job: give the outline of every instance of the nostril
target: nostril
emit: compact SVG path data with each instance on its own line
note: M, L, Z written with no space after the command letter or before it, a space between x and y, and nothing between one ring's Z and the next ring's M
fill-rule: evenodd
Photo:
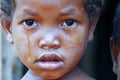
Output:
M46 45L43 45L42 48L47 50L48 49L50 48Z
M39 43L39 47L43 49L52 49L52 48L56 49L60 47L60 41L56 39L52 40L41 39Z
M49 49L50 47L48 45L44 44L39 44L40 48L45 49Z
M54 42L54 46L53 44L54 48L59 48L60 46L60 41L59 40L55 40Z
M47 46L46 43L46 41L42 39L41 41L40 39L39 45L42 49L44 47Z

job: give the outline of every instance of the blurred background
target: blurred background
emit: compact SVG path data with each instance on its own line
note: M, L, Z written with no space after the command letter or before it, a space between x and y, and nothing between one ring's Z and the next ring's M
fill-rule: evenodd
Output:
M1 62L2 58L1 53L2 53L1 48L1 27L0 30L0 80L1 78L2 74L1 76L2 72L2 60ZM0 26L1 26L1 25L0 24Z
M88 46L83 57L79 63L80 68L82 68L84 72L85 72L89 75L93 77L97 80L116 80L116 75L113 73L112 68L112 62L109 47L109 40L112 32L113 24L113 19L116 8L117 3L118 5L119 0L106 0L105 3L106 4L103 9L95 31L94 34L95 35L94 40L90 43L88 43ZM2 57L2 59L0 58L2 61L2 80L20 80L20 78L24 75L27 70L27 68L22 64L17 56L17 53L15 48L14 45L9 44L6 40L5 34L3 34L5 32L2 32L2 52L0 57ZM1 45L0 47L1 49ZM1 66L0 68L1 70Z

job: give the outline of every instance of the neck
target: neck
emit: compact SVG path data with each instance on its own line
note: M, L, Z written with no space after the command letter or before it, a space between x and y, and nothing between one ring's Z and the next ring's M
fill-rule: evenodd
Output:
M67 74L58 80L96 80L87 75L81 70L80 69L77 65L75 68L74 68Z

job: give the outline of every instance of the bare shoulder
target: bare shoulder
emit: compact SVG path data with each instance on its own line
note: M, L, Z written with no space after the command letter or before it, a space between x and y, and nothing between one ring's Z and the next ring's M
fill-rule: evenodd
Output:
M23 77L21 80L44 80L34 74L29 70L28 71Z
M78 77L79 75L79 79L76 80L96 80L85 73L81 70L79 70Z

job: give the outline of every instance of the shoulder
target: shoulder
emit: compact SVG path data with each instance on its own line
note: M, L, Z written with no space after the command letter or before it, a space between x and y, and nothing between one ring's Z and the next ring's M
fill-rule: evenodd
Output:
M34 74L29 70L23 77L21 80L44 80Z
M78 70L80 71L76 74L78 74L78 78L75 80L96 80L90 76L82 71L83 70Z

